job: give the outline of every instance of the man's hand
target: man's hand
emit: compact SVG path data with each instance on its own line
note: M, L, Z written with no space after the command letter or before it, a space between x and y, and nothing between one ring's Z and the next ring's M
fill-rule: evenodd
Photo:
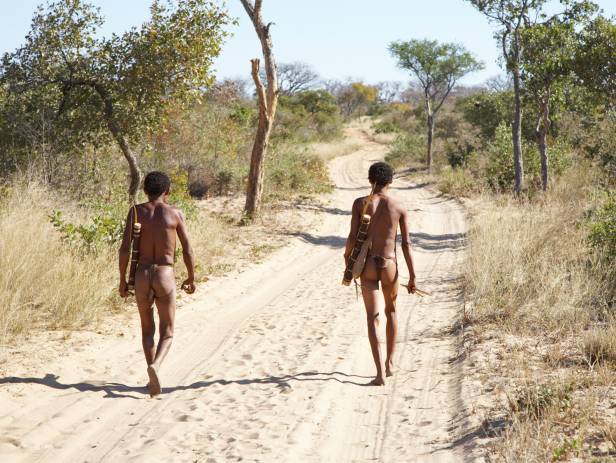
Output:
M188 294L192 294L196 291L196 286L193 278L188 278L182 283L181 288Z
M409 281L407 285L407 289L409 294L414 294L416 291L417 290L415 282L415 278L409 278Z
M119 286L119 293L122 298L125 298L129 296L128 287L128 285L126 281L125 280L121 280Z

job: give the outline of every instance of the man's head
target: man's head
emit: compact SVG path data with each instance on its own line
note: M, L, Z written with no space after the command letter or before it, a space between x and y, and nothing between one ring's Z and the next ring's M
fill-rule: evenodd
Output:
M168 194L170 189L170 180L168 176L164 173L159 171L154 171L147 174L144 181L144 191L149 199L155 199L159 197L164 194Z
M368 176L370 183L374 184L379 187L384 187L392 183L393 179L394 171L392 167L388 164L384 162L376 162L370 166Z

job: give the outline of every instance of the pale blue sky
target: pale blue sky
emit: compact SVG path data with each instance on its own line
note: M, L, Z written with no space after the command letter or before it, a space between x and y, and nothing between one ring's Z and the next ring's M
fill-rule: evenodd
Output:
M279 62L304 61L311 64L324 79L343 79L349 77L373 83L385 80L408 81L408 75L396 68L395 62L387 53L387 46L392 40L418 38L434 38L440 41L453 41L461 43L486 64L486 70L468 76L462 83L469 84L479 83L502 72L497 64L498 50L492 35L493 29L486 19L463 0L278 0L264 0L264 18L275 23L272 29L275 55ZM248 20L239 0L227 0L227 5L232 15L239 19L239 25L230 29L235 35L228 40L216 65L217 77L249 77L250 58L260 57L260 50L253 27ZM41 0L0 0L0 54L20 46L29 28L32 13ZM100 8L107 21L102 33L120 32L147 19L150 0L90 0ZM608 16L616 15L616 0L601 0L597 2Z

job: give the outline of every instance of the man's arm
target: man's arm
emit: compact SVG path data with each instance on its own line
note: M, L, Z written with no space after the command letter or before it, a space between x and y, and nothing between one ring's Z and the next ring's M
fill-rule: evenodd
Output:
M182 246L182 252L183 258L187 271L187 279L182 284L182 288L189 294L194 293L196 288L194 280L194 258L192 249L188 235L184 217L181 211L178 210L178 219L177 234Z
M133 215L131 213L132 208L128 213L125 225L122 242L119 251L119 272L120 274L119 291L121 297L128 297L128 285L126 279L126 273L129 261L130 255L131 236Z
M352 208L352 214L350 231L346 242L345 253L344 252L345 263L352 251L356 241L357 235L359 228L360 220L360 216L361 198L359 198L354 201Z
M409 280L407 288L409 293L414 293L416 289L415 282L415 272L411 249L411 241L408 224L408 211L401 205L401 212L399 222L401 234L402 249L409 273Z

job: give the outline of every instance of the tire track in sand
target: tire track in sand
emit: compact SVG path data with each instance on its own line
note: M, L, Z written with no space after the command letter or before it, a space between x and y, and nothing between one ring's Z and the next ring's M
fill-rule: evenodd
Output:
M383 157L385 147L371 141L363 132L356 131L350 135L362 140L363 149L329 163L336 189L321 214L323 220L318 232L299 235L289 246L237 276L228 277L208 286L198 299L178 313L178 326L173 348L162 372L165 395L156 400L146 399L132 388L117 387L115 397L104 390L56 390L37 383L0 392L21 405L0 418L0 432L12 441L0 444L1 461L66 461L79 462L154 461L202 462L252 461L267 462L456 461L462 456L452 446L455 430L451 423L460 407L455 393L458 376L448 363L455 351L454 340L442 333L451 325L461 304L455 283L463 253L464 219L460 206L404 179L396 179L392 193L410 206L419 281L434 296L423 299L401 294L398 302L399 332L396 374L383 389L365 386L374 373L365 327L365 315L352 289L341 287L342 247L348 231L349 209L355 196L367 193L365 177L370 163ZM142 356L134 337L109 346L110 361L101 360L109 377L140 384ZM74 362L75 376L92 365L79 364L79 359L70 355L58 360L58 364Z

